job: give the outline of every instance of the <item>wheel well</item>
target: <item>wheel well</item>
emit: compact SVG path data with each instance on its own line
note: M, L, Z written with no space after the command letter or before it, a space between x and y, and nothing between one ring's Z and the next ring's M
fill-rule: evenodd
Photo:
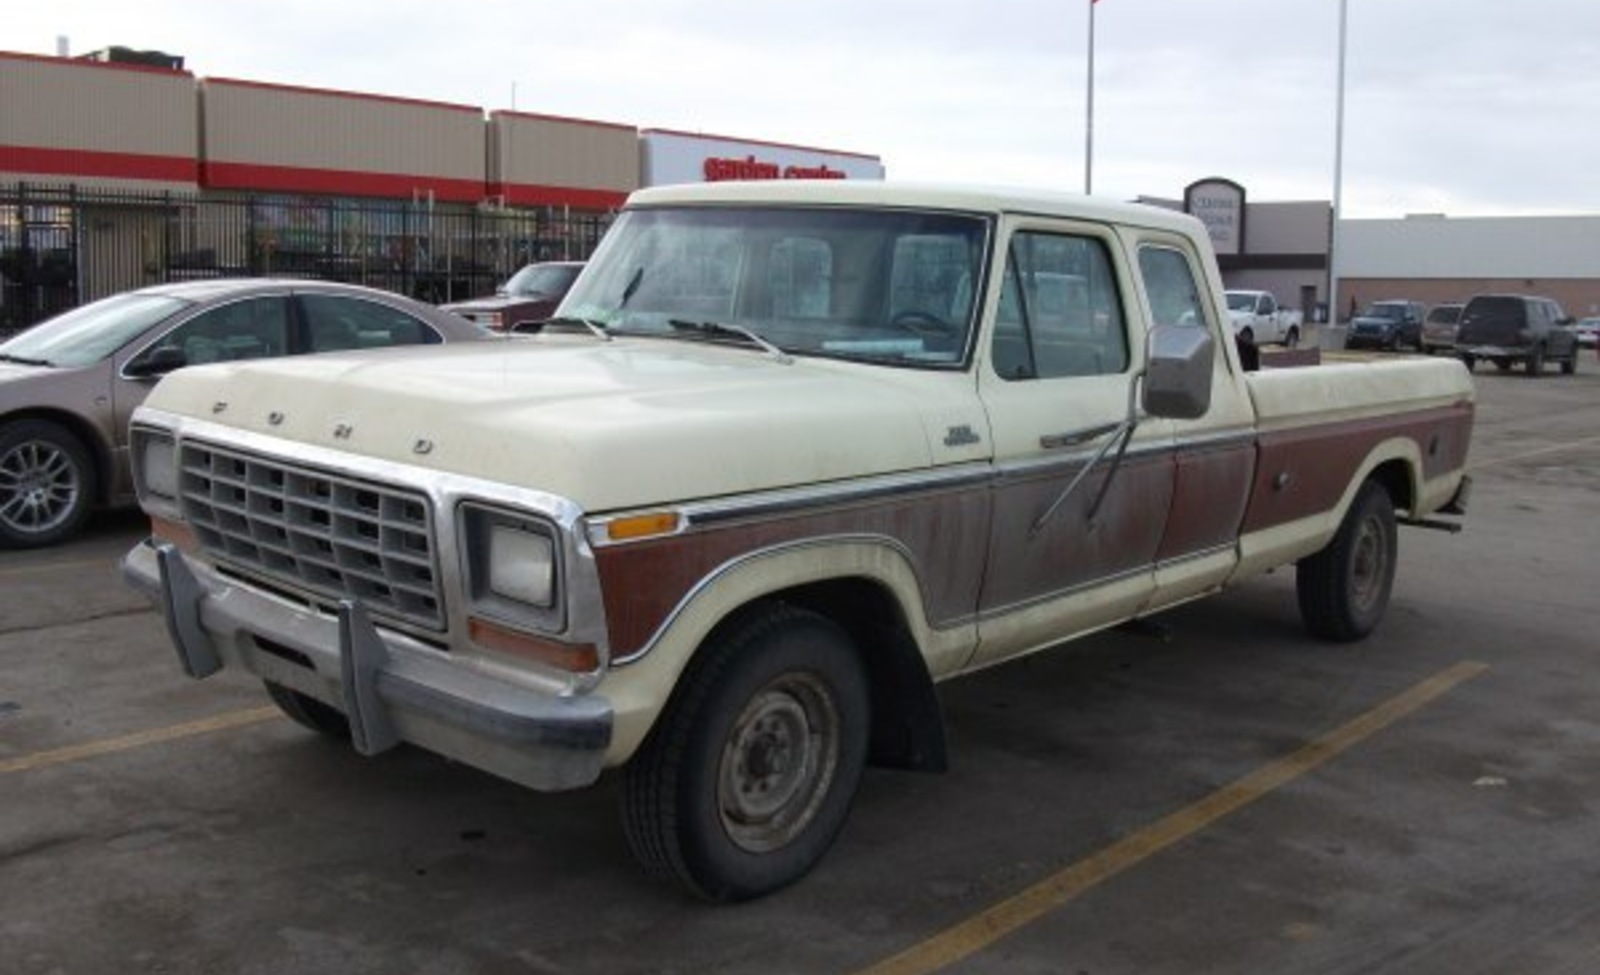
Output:
M1409 466L1404 460L1394 459L1384 462L1371 472L1369 479L1379 483L1387 492L1395 508L1408 511L1413 510L1415 503L1413 480Z
M865 578L843 578L802 585L768 594L761 602L782 602L823 615L846 631L857 651L868 678L872 710L872 735L868 759L874 765L922 771L944 771L947 759L942 711L926 665L897 600L884 586ZM731 625L755 607L748 607L719 623L718 629Z
M108 503L112 488L110 448L93 426L82 418L69 412L47 409L22 409L0 416L0 429L14 422L30 420L46 421L62 427L75 436L88 452L93 468L96 507Z

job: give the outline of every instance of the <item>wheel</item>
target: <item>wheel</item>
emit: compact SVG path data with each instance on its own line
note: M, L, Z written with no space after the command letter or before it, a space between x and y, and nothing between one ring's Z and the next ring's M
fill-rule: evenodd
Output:
M1300 332L1298 328L1294 327L1290 327L1286 334L1284 344L1286 348L1297 348L1300 338Z
M1572 375L1576 373L1578 362L1578 351L1575 346L1571 353L1561 361L1560 368L1561 375Z
M95 472L89 453L80 440L58 423L28 418L0 428L0 545L15 547L39 547L59 543L79 531L90 512L95 494Z
M1503 357L1497 357L1491 360L1496 368L1501 372L1507 372L1511 370L1512 364L1511 360Z
M1370 479L1363 484L1333 539L1325 548L1297 563L1296 586L1301 617L1309 632L1322 639L1345 642L1362 639L1374 629L1383 617L1391 594L1397 559L1397 542L1394 506L1386 489Z
M1253 345L1255 341L1253 329L1249 327L1245 327L1237 333L1238 340Z
M1475 356L1468 354L1463 354L1458 357L1469 373L1473 371L1476 360Z
M772 604L749 615L706 645L683 677L665 713L623 772L623 821L631 849L651 873L675 879L699 897L714 901L745 900L784 887L806 874L830 846L843 823L866 761L870 722L868 689L854 648L842 629L819 614Z
M271 682L264 682L266 690L273 701L287 716L305 728L333 738L348 739L351 733L347 717L340 711L312 697Z
M1545 353L1544 347L1536 345L1531 351L1525 362L1526 374L1531 377L1539 377L1543 372Z

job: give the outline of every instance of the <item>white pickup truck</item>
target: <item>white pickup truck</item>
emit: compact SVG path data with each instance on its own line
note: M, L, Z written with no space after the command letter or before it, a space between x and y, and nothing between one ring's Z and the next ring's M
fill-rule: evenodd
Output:
M1291 348L1298 345L1302 335L1303 317L1302 311L1281 307L1272 293L1258 290L1226 290L1225 295L1227 310L1237 340L1253 345L1280 344Z
M132 420L134 472L153 535L126 555L123 574L162 608L184 672L202 678L226 668L254 676L292 719L374 754L406 741L539 790L577 789L619 769L625 835L644 865L712 901L751 898L797 880L821 858L843 823L865 763L935 771L948 760L936 684L1203 596L1277 566L1297 565L1298 607L1313 636L1359 640L1384 616L1397 564L1397 523L1442 527L1463 510L1474 386L1460 362L1424 359L1250 371L1241 367L1206 230L1184 214L1065 195L905 187L878 182L788 181L647 189L632 196L552 322L526 340L192 367L163 380Z

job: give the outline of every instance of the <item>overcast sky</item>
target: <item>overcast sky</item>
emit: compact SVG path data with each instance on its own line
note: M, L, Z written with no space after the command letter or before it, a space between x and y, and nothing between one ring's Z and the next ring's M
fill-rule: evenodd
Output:
M891 179L976 181L1080 190L1084 187L1089 0L385 0L206 0L40 0L10 4L0 27L0 49L51 55L65 36L74 55L116 44L183 55L194 74L400 96L880 155ZM1592 0L1349 0L1342 210L1346 217L1600 213L1600 4ZM1094 191L1097 195L1179 197L1187 183L1210 175L1234 179L1257 201L1331 200L1334 189L1340 0L1101 0L1095 7Z

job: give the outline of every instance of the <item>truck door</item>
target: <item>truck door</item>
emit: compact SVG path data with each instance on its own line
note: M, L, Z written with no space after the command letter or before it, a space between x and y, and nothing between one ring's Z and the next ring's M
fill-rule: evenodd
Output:
M993 661L1125 618L1146 601L1153 587L1153 564L1174 490L1169 424L1142 426L1130 440L1102 497L1118 449L1117 426L1126 418L1143 337L1132 335L1137 318L1128 312L1129 269L1122 266L1117 239L1105 228L1040 221L1015 221L1003 229L997 272L1000 285L979 375L979 390L990 416L997 475L985 579L980 593L978 664Z

